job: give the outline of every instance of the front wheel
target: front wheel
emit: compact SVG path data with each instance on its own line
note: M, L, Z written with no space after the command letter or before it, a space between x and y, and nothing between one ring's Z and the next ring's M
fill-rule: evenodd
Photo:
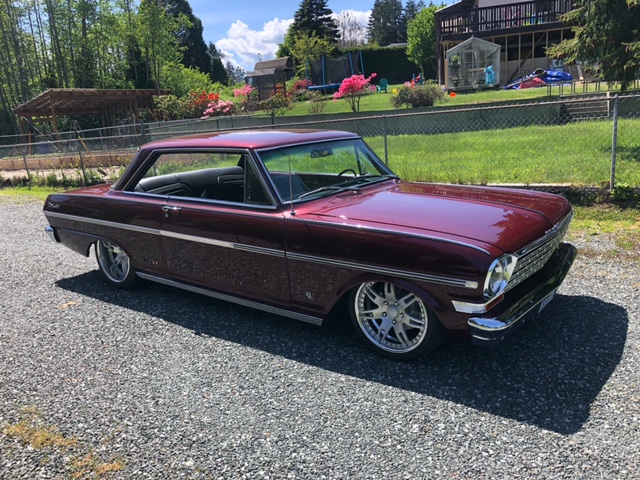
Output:
M369 348L386 357L398 360L407 360L419 357L435 349L440 342L442 328L435 316L425 305L423 301L409 290L392 283L381 281L364 283L358 288L353 290L351 297L351 319L359 336Z
M108 241L97 241L95 245L96 256L99 268L104 277L108 283L117 288L126 289L131 287L136 283L137 277L131 263L130 256L118 245Z

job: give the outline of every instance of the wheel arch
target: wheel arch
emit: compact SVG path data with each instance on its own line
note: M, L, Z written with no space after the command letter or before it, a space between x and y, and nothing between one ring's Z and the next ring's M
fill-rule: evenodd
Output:
M428 291L410 280L382 274L368 273L354 277L337 292L335 300L329 311L328 316L333 316L341 314L345 314L346 321L348 321L348 316L349 300L352 293L360 287L363 283L383 281L393 283L404 288L419 297L432 312L438 322L442 324L441 320L438 313L443 307L436 297Z
M90 256L92 246L94 246L97 241L105 241L114 243L112 239L90 233L74 231L60 228L56 228L55 231L62 244L75 252L80 254L86 257Z

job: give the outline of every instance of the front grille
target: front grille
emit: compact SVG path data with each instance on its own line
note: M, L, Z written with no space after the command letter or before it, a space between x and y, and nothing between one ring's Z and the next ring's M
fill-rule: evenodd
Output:
M505 290L508 291L524 281L543 267L556 250L567 232L573 214L570 214L544 236L523 249L515 255L518 257L515 269Z

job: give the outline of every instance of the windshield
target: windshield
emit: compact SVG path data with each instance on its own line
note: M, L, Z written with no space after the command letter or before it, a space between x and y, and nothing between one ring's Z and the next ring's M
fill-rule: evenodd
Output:
M362 186L396 177L367 146L361 139L346 140L299 145L258 152L282 201L297 200L306 200L350 190L355 192Z

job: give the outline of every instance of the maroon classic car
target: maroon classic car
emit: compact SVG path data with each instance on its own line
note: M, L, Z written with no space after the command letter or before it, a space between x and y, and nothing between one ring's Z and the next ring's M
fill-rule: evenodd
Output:
M549 194L507 189L403 182L371 150L359 136L345 131L227 131L160 141L144 145L121 177L112 185L101 185L49 196L44 207L50 237L86 257L94 245L99 269L108 283L119 288L130 288L141 278L320 325L334 309L344 309L362 340L375 351L393 359L410 359L435 349L444 332L469 335L477 345L497 344L522 321L542 310L553 297L576 256L575 247L562 242L572 216L571 206L564 198Z

